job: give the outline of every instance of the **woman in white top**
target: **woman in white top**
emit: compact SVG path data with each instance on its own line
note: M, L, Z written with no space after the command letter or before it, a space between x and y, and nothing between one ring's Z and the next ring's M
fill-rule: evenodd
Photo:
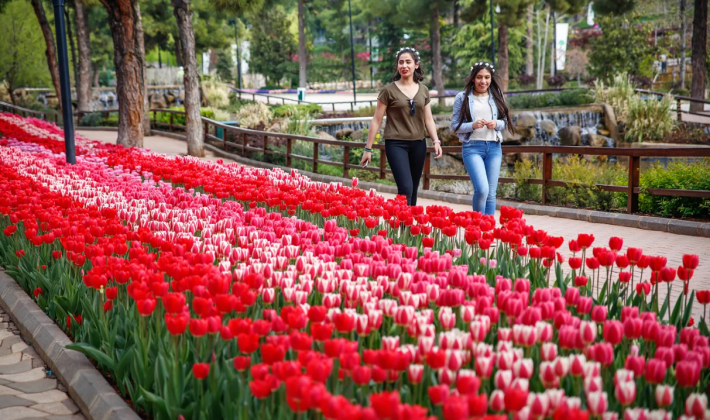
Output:
M478 62L471 68L471 72L466 81L465 91L458 94L455 99L451 125L451 129L456 132L463 145L463 160L474 187L474 194L472 202L473 210L488 215L494 215L496 207L496 193L502 158L502 131L507 128L510 132L514 132L507 105L493 66L486 62Z

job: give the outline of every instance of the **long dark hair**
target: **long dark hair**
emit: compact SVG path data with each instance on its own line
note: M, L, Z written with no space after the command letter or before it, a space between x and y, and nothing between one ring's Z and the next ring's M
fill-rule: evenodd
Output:
M413 48L409 47L404 47L397 52L396 57L394 69L394 74L391 81L396 81L401 79L401 75L398 70L398 62L401 55L406 53L411 55L415 63L420 65L413 71L413 81L417 83L421 82L424 78L423 72L421 68L420 59L419 53Z
M491 81L489 87L489 93L492 97L498 109L498 118L505 120L507 129L514 135L514 129L510 114L509 109L505 101L505 97L500 87L501 83L492 65L486 62L477 62L471 69L471 71L465 82L465 90L464 99L461 110L461 118L456 130L458 130L464 122L471 122L469 101L467 99L475 87L475 79L478 73L482 70L488 70L491 74Z

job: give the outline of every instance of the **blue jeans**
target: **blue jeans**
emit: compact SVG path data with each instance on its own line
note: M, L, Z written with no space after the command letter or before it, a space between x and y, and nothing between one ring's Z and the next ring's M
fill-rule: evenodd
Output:
M500 142L472 140L464 143L463 148L463 161L474 187L474 193L472 203L473 211L477 211L487 215L494 215L496 207L496 194L502 159L502 150Z

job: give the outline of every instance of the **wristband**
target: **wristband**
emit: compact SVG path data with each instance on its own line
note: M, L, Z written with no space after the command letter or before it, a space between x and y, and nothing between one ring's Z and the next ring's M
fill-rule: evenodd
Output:
M372 149L371 148L367 148L367 146L364 150L366 151L364 152L372 152Z

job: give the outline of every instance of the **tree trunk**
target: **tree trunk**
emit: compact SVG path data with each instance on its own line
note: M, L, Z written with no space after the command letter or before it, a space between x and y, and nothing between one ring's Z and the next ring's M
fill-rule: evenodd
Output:
M439 105L445 105L445 91L442 67L441 46L439 15L439 6L437 2L434 6L432 13L431 29L433 72L434 84L438 93L438 101Z
M195 53L195 37L192 22L193 13L191 9L191 5L189 0L171 0L174 8L174 13L179 31L180 40L183 47L183 57L185 61L184 72L184 77L185 99L184 104L186 120L186 137L188 154L192 156L203 157L204 153L203 132L200 110L199 80L197 72L197 61Z
M146 68L145 52L144 31L142 25L142 17L140 11L140 5L137 0L135 4L136 12L136 36L138 52L142 62L143 85L144 89L143 95L144 103L143 110L144 108L144 115L142 120L144 136L151 136L150 117L149 113L150 111L150 106L147 85L145 80Z
M180 44L179 38L177 39L176 39L174 43L175 47L176 62L176 66L183 66L182 51Z
M526 60L526 75L533 75L534 71L534 57L533 59L534 51L533 17L534 15L534 4L530 4L527 11L527 28L526 49L527 53Z
M680 77L679 84L681 89L685 89L686 63L686 51L687 47L686 42L687 27L686 18L686 0L680 0L680 13L681 23L680 38L681 36L680 45L680 63L679 67Z
M83 3L75 1L76 32L79 61L79 68L77 82L77 90L78 110L87 112L92 110L91 104L92 92L91 87L92 83L91 78L92 77L90 43L88 21Z
M299 59L299 87L305 88L307 84L307 67L306 44L305 27L304 4L305 0L298 0L298 26L299 48L298 61Z
M100 69L98 68L98 64L92 63L92 68L93 80L92 85L95 89L100 87L99 79L100 73Z
M540 58L538 70L538 74L537 89L542 89L543 85L544 71L544 62L546 55L548 31L549 17L549 9L546 15L545 28L544 39L542 49L542 53L540 56ZM537 38L540 38L539 34Z
M116 91L119 104L119 119L117 143L128 147L143 147L143 141L144 131L143 127L144 109L144 59L139 42L140 18L137 0L100 0L108 13L108 18L114 45L114 59L117 81Z
M503 23L500 18L498 28L498 36L499 40L498 51L498 60L496 72L499 76L502 83L501 89L506 93L508 89L509 77L509 63L508 44L509 40L508 31L508 26Z
M46 44L46 56L48 66L58 101L60 109L61 110L62 105L60 84L58 63L57 62L57 54L53 34L45 13L41 0L32 0L31 3L40 25Z
M67 36L68 45L69 45L72 63L72 69L74 73L74 84L75 89L78 88L78 64L76 50L76 46L74 40L74 34L73 34L70 16L69 9L65 7L64 11L66 24Z
M692 51L692 74L691 97L705 100L706 68L706 53L708 9L708 0L695 0L695 5L693 25L693 33L691 45ZM700 103L692 102L689 109L693 112L701 112L704 108L704 104Z

